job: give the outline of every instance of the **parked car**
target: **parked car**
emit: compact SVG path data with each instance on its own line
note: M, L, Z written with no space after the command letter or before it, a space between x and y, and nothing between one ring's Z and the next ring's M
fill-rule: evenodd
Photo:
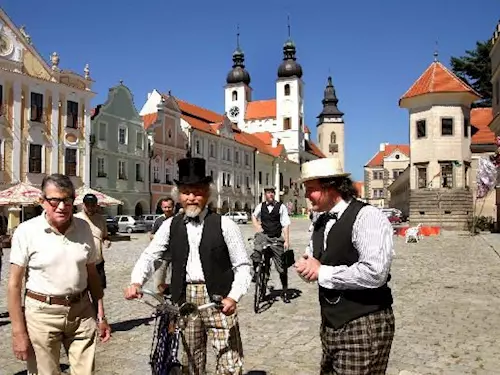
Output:
M143 220L139 216L125 215L117 215L116 218L118 225L118 231L121 232L133 233L134 232L146 232L146 225Z
M246 212L242 211L236 211L234 212L229 212L224 215L230 218L235 222L236 222L240 224L244 224L248 223L249 220L248 215Z
M115 235L118 231L118 224L115 218L109 217L106 218L107 230L109 235Z
M146 231L151 231L153 225L157 218L161 216L160 214L149 214L145 215L142 215L141 217L146 226Z

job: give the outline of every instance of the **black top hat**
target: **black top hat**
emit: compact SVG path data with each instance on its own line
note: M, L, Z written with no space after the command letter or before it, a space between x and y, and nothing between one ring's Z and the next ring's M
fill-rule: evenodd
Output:
M201 158L184 158L177 161L179 172L179 180L174 179L175 185L209 184L212 182L212 176L205 176L205 167L206 163L205 159Z

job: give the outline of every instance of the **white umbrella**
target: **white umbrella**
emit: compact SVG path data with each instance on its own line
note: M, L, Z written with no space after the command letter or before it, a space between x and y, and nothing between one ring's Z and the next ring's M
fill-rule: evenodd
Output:
M0 192L0 205L32 205L37 204L42 194L41 190L27 183L21 182L7 189Z
M87 194L93 194L97 197L98 201L98 205L103 206L107 206L122 205L123 202L96 190L90 188L85 186L83 186L76 190L76 197L73 205L78 205L83 203L83 197Z

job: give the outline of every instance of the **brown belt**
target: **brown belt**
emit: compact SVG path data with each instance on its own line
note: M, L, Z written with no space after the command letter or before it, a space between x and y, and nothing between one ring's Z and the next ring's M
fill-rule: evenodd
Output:
M54 304L58 305L69 306L78 302L88 295L88 290L87 288L83 291L72 295L62 296L52 296L34 292L30 290L26 290L26 296L39 301L46 303L50 305Z

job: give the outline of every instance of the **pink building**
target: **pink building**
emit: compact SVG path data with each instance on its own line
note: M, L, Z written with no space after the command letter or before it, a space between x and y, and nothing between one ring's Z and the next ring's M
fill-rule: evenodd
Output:
M144 126L148 133L152 132L152 138L153 144L150 163L151 177L150 181L151 185L151 210L153 213L158 210L158 204L161 199L170 197L172 189L174 185L173 180L178 175L177 164L178 160L185 157L187 149L188 140L184 132L182 131L180 122L181 116L181 111L178 106L176 100L171 96L164 96L162 101L157 107L155 112L143 115Z

